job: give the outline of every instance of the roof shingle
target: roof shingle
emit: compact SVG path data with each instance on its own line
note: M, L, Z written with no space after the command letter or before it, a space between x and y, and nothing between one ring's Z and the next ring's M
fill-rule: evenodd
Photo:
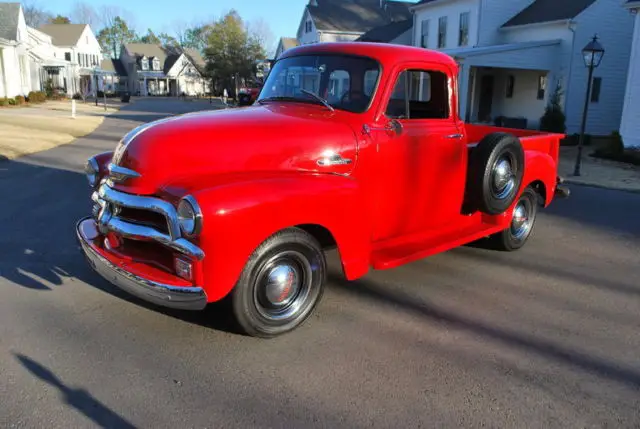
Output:
M13 41L17 40L17 33L20 10L20 3L0 3L0 38Z
M411 3L396 1L386 1L386 8L380 8L380 0L317 0L317 6L307 5L308 9L318 30L363 33L377 27L383 26L392 22L410 18L411 14L408 8Z
M100 68L105 71L111 72L115 72L119 76L127 76L127 72L122 62L118 59L105 59L101 61Z
M505 23L502 27L506 27L565 20L574 18L587 8L593 4L596 0L535 0L535 1Z
M407 31L410 30L413 25L413 19L406 19L406 20L395 22L379 27L377 27L367 32L358 38L357 41L366 42L377 42L388 43Z
M51 36L53 45L58 46L73 46L77 44L83 32L88 25L86 24L45 24L39 28L39 30Z

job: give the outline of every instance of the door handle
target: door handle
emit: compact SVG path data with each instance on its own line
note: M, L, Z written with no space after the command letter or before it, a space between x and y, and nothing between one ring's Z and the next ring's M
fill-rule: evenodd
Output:
M459 139L463 137L463 135L458 133L456 134L452 134L445 136L445 138L450 139Z

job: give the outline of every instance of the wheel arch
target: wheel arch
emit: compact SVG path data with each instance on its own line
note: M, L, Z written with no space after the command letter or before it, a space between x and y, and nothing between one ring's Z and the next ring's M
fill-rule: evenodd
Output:
M525 172L522 184L521 192L528 186L532 186L540 196L543 207L547 207L551 202L553 198L555 190L557 177L557 165L549 154L543 152L532 150L525 150Z
M302 229L318 240L323 249L337 248L344 274L349 279L358 278L368 272L370 252L369 220L364 206L360 189L354 180L345 176L305 174L301 174L232 183L200 191L195 195L204 212L203 232L199 242L205 253L203 264L203 277L209 301L217 301L227 295L234 287L248 258L267 239L278 232L292 227Z

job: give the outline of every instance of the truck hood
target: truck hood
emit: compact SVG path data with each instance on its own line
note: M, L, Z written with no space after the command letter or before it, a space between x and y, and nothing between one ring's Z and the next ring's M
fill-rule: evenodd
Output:
M342 116L346 114L338 111L332 112L319 105L285 104L271 104L260 106L193 113L168 118L145 124L129 132L117 146L111 163L130 175L111 174L114 187L120 191L143 195L157 193L171 182L194 180L205 175L258 171L262 172L287 171L311 171L350 174L356 161L356 136ZM319 165L317 161L333 152L352 161L328 166Z

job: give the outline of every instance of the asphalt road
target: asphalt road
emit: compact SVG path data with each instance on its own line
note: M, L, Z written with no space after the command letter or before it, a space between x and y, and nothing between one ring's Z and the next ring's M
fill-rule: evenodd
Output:
M335 255L331 255L333 278L315 316L297 331L275 340L259 340L235 334L218 306L196 314L160 310L120 293L90 270L80 254L74 237L74 222L90 211L89 190L81 173L84 159L99 151L112 149L120 136L141 121L208 105L153 100L139 102L105 122L90 138L15 162L0 163L0 427L152 427L209 428L234 427L385 427L389 428L440 427L639 427L640 416L640 194L573 186L571 199L557 201L540 215L532 240L519 252L505 254L467 246L389 271L373 272L360 281L349 283L339 280Z

